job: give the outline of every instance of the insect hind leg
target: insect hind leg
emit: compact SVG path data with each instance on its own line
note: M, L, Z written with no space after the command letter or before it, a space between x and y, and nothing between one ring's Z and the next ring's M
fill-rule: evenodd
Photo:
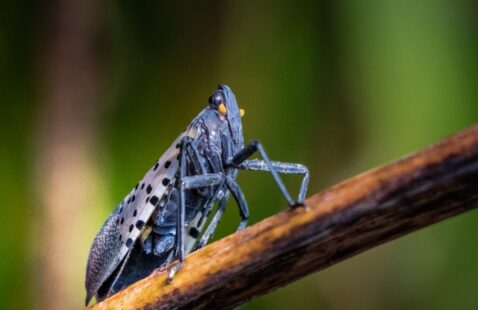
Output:
M255 152L259 152L265 163L268 169L265 171L270 171L276 183L290 207L294 207L303 205L303 202L295 202L291 197L280 177L268 157L263 146L259 141L256 140L251 142L247 145L234 156L231 161L228 165L241 169L240 165Z
M303 175L297 202L299 204L303 204L305 198L310 177L309 171L307 167L301 164L293 163L288 163L275 161L271 161L271 164L275 171L282 174L299 174ZM270 171L267 163L263 160L256 160L246 160L238 167L242 170L265 171Z

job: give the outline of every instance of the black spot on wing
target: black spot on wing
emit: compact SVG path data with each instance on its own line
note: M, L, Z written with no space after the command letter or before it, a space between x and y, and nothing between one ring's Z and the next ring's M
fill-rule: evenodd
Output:
M153 196L149 199L151 200L149 200L152 205L156 205L157 204L159 200L157 196Z
M165 168L169 168L170 164L171 166L171 161L166 161L164 165Z
M152 190L152 186L150 185L148 185L146 190L147 194L150 194Z
M144 189L145 183L142 183L141 188L142 191Z
M131 232L133 230L134 226L132 223L129 227L129 232Z
M189 235L194 238L197 238L198 237L200 232L199 231L196 227L191 227L191 229L189 231Z
M168 178L163 178L162 182L163 186L168 186L170 182L170 179Z
M126 245L127 248L131 248L132 244L133 246L133 242L132 238L128 238L125 245Z
M159 166L159 163L156 163L153 169L153 171L156 171Z
M140 230L143 228L145 223L143 222L145 221L139 220L136 222L136 227Z

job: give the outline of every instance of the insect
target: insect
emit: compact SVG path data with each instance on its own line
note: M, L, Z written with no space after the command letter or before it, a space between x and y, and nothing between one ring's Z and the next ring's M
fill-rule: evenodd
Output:
M94 240L89 253L86 274L87 305L93 296L100 301L125 287L176 260L180 261L169 270L168 279L172 280L173 276L182 267L186 254L204 246L212 236L225 209L227 201L231 194L238 206L241 219L238 230L246 228L249 215L248 207L244 196L235 180L239 170L269 171L290 207L303 205L309 179L308 168L299 164L270 161L262 145L256 140L244 146L241 118L245 112L238 107L235 96L227 85L219 85L217 90L210 96L208 104L166 151L106 220ZM280 178L278 173L291 174L299 174L303 176L297 201L293 200ZM257 151L263 159L246 160ZM208 226L205 223L214 209L215 213Z

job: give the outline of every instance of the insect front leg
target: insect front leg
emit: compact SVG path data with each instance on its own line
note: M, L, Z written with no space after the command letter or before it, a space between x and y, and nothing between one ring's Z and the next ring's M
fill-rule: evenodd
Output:
M229 165L235 167L240 168L240 165L249 157L257 151L259 152L265 163L268 169L271 173L276 183L283 195L287 201L290 207L302 206L303 205L300 201L298 202L294 202L286 188L277 172L273 166L266 153L262 145L259 141L252 141L235 155L232 159Z
M308 183L310 178L310 175L307 167L301 164L293 163L287 163L274 161L270 161L272 166L276 172L284 174L299 174L303 175L299 194L298 199L298 204L303 204L306 195ZM263 160L246 160L238 167L242 170L265 171L270 171L267 163Z
M184 262L185 254L185 238L184 234L185 224L185 186L183 181L186 175L186 156L185 147L188 142L186 139L183 139L181 145L180 149L179 178L179 205L177 209L176 238L176 256L179 260L179 263L171 268L168 274L167 283L171 282L173 277L176 273L182 266Z
M180 263L177 268L179 271L185 256L185 238L184 234L185 220L185 189L198 188L203 186L198 186L197 182L204 182L206 187L208 182L212 184L216 181L213 177L209 179L203 175L205 169L200 161L198 152L193 143L193 140L186 135L181 142L180 152L179 195L179 202L177 222L177 231L176 236L177 240L176 255L179 259ZM199 173L199 176L194 176L186 177L186 164L188 157L190 160L195 173ZM195 177L202 177L196 181Z
M185 191L198 188L217 185L224 182L224 175L219 173L208 174L189 176L185 176L185 163L186 159L184 153L181 153L179 188L179 200L177 228L177 256L179 260L179 263L171 268L168 277L167 281L170 282L174 276L181 268L184 262L185 256L185 241L184 243L185 235Z
M204 166L200 159L199 160L200 156L196 146L193 141L191 137L185 137L183 141L184 147L185 150L187 154L187 158L191 161L193 170L193 174L204 174L206 171Z

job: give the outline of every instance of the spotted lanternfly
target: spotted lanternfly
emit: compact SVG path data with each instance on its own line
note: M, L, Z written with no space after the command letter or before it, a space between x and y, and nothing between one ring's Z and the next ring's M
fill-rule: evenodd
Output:
M94 240L89 254L86 273L86 305L94 295L97 300L102 300L134 282L149 275L153 270L164 267L175 259L180 261L169 270L168 278L170 281L183 264L185 255L204 246L213 234L223 213L230 193L239 207L241 219L238 230L246 228L249 212L245 198L235 180L239 170L270 171L280 190L291 207L303 205L309 179L309 172L305 166L298 164L270 161L263 147L257 140L244 146L241 118L245 112L238 107L234 94L228 86L221 84L209 99L209 103L165 152L107 219ZM279 177L278 173L303 175L300 191L297 202L293 200ZM207 218L213 209L215 214L206 229L203 231ZM246 160L257 151L263 159Z

